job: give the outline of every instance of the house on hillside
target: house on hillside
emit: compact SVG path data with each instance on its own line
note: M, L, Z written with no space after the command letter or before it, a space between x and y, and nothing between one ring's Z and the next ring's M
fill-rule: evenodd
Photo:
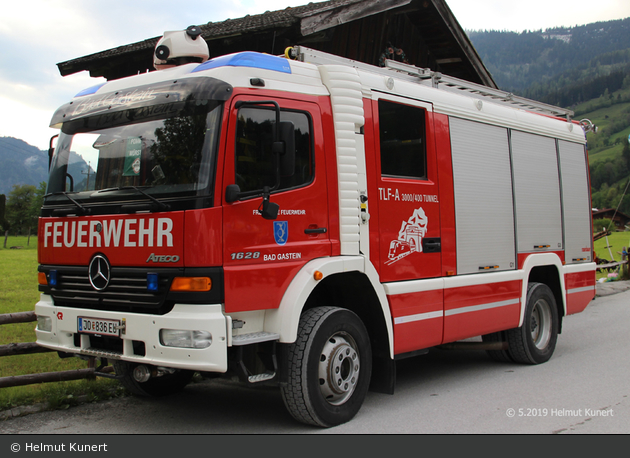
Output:
M403 50L408 63L495 89L497 85L444 0L330 0L241 18L199 25L203 37L209 45L210 58L241 51L255 51L278 55L282 55L287 47L301 45L377 66L388 45ZM143 41L122 46L57 64L62 77L86 70L94 77L103 77L110 80L153 70L153 51L160 37L154 37ZM182 30L190 24L182 24Z
M614 209L606 209L598 210L594 209L592 213L592 220L600 219L604 218L612 220L617 230L624 231L626 226L630 225L630 216L626 215L625 214Z

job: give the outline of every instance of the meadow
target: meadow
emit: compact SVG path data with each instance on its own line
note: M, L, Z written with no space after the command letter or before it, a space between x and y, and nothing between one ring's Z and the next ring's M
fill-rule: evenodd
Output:
M33 311L39 296L37 278L37 237L9 237L4 248L5 240L3 236L0 240L0 314ZM50 408L64 408L77 403L79 399L95 400L121 394L116 381L99 378L95 380L84 380L38 384L0 389L0 412L16 406L29 405L37 403L48 403ZM38 373L87 368L87 362L76 358L60 359L56 352L39 354L7 356L0 359L0 377L23 375ZM27 323L0 325L0 345L35 341L35 322Z
M607 238L602 238L594 242L594 250L598 257L613 262L618 262L622 260L621 252L624 247L627 249L630 245L630 232L613 232ZM608 276L608 272L599 272L597 275L597 279L603 278Z

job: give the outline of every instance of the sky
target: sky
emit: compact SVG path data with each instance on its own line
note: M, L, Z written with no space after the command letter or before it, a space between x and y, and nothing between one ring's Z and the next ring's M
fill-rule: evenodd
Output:
M102 78L91 78L86 71L63 78L59 73L57 63L131 43L163 35L163 31L182 30L188 26L257 14L307 4L309 0L182 0L176 2L161 0L23 0L3 3L0 13L0 136L15 137L41 149L48 149L49 138L58 132L48 126L54 111L83 89L104 82ZM630 0L535 0L521 1L495 0L445 0L461 25L465 30L505 30L512 31L535 30L561 26L571 26L630 17Z

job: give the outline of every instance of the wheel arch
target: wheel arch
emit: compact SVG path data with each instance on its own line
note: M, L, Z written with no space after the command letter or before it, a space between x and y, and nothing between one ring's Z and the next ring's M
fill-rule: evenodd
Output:
M528 274L524 277L528 280L523 284L523 296L519 326L523 325L523 319L527 296L528 285L532 283L540 283L544 284L550 288L554 296L558 312L559 324L559 332L561 331L562 325L562 319L566 314L565 287L562 264L561 260L556 254L550 254L530 255L525 262L524 269Z
M361 256L342 256L335 258L320 258L307 263L294 278L285 293L278 308L266 311L264 330L279 334L281 343L291 343L295 341L300 317L304 310L322 304L317 301L331 295L335 301L334 305L352 310L364 321L368 330L380 333L387 345L387 353L393 360L393 325L384 289L378 280L378 275L373 266ZM319 281L314 278L315 271L321 272L324 277Z
M296 340L300 317L304 311L321 305L331 305L348 309L355 313L362 320L368 331L372 343L373 363L373 379L372 390L392 394L395 381L395 364L393 354L393 324L385 292L379 281L378 274L372 265L361 256L342 256L335 258L325 258L313 260L303 267L293 280L285 293L278 309L265 311L264 331L280 334L280 343L292 343ZM323 273L323 278L318 281L314 279L315 270Z
M391 346L390 335L380 301L368 278L364 273L357 271L335 273L322 280L312 292L305 305L303 311L322 305L331 305L347 309L355 313L363 322L370 336L374 355L392 357L390 350Z

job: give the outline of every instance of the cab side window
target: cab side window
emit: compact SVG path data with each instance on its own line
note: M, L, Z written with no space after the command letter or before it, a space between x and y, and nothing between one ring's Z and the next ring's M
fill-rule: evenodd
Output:
M381 171L382 176L398 177L425 180L427 179L426 156L426 114L424 109L383 100L378 101L380 143Z
M247 107L239 109L236 129L235 160L236 182L242 193L260 191L266 186L273 188L276 184L276 175L277 159L272 151L275 125L275 113L272 109ZM312 182L314 174L314 162L312 140L312 133L310 117L305 112L282 111L279 120L292 122L295 129L295 140L296 156L294 173L290 176L281 177L278 190L284 190L303 186Z

